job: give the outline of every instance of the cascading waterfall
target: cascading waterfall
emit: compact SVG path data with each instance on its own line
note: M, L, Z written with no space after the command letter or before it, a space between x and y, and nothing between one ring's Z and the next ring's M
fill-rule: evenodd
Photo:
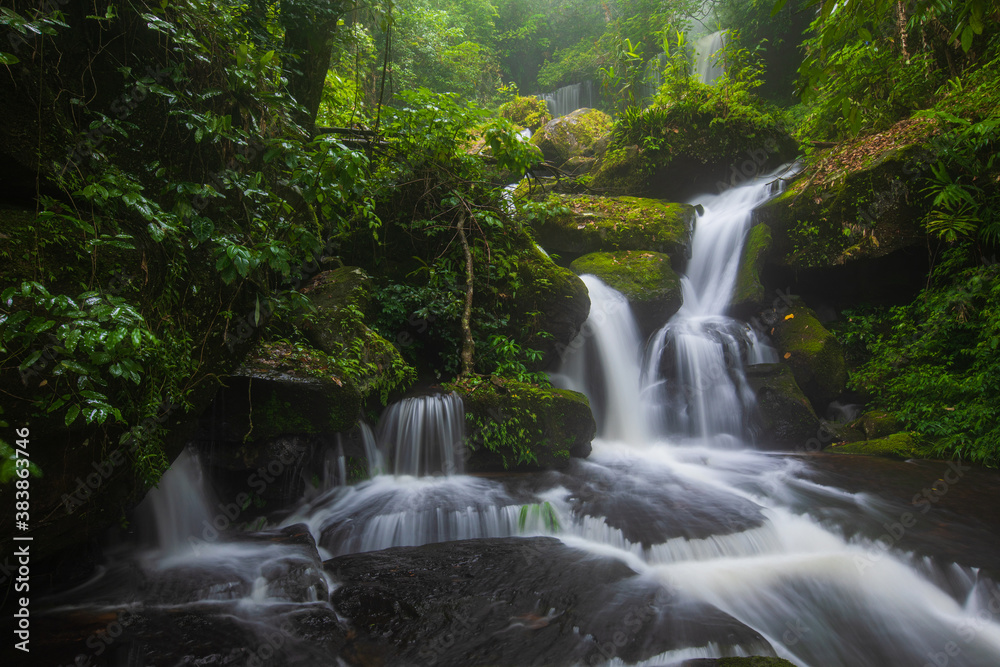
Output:
M583 82L568 85L549 93L541 93L536 96L545 102L551 115L555 118L563 116L581 108L593 108L596 101L593 82L588 80Z
M718 62L717 55L725 46L725 31L718 31L701 37L695 44L694 51L694 74L700 82L712 85L724 72L724 63Z
M434 394L436 395L407 398L389 407L380 422L377 437L380 448L395 474L416 476L436 473L453 474L463 472L463 461L459 451L464 438L464 409L461 399L453 394Z
M551 379L556 385L584 393L590 398L601 438L643 443L648 437L647 416L640 384L640 374L635 358L641 345L638 330L625 297L592 275L586 275L581 277L588 289L591 301L591 316L578 337L568 346L560 372Z
M715 443L740 441L746 434L746 420L753 406L754 396L746 382L743 367L748 361L769 360L769 350L756 350L758 339L750 327L726 316L739 267L740 253L754 206L780 191L779 170L740 187L732 188L719 195L700 198L704 211L696 227L688 273L682 279L683 306L653 337L647 347L644 375L653 403L659 407L656 422L669 434L715 439Z
M336 584L323 573L322 557L475 538L551 534L600 558L617 558L639 574L641 585L689 601L673 629L700 628L703 639L638 664L677 666L689 659L776 653L801 667L982 667L1000 664L1000 590L981 570L952 563L948 550L898 536L903 515L941 527L908 503L841 489L812 459L763 453L747 447L744 413L754 399L742 380L744 364L777 361L773 350L744 324L725 316L751 209L770 193L769 177L700 201L706 208L696 228L688 274L683 278L684 306L648 341L644 355L633 317L623 296L593 277L583 277L592 299L591 317L567 352L556 382L589 394L601 429L589 459L572 461L567 470L484 478L462 474L463 407L459 397L442 393L405 399L385 409L375 437L365 426L361 433L373 478L347 485L342 442L334 442L325 488L304 500L266 533L247 534L223 529L228 504L211 499L196 455L184 453L147 499L159 530L159 547L142 559L143 578L154 582L142 603L198 616L210 608L251 628L272 627L306 607L336 613L328 600ZM73 609L106 609L117 590L110 574L79 593ZM732 640L705 609L724 613L764 639ZM992 538L973 519L953 534L988 542ZM434 657L441 664L469 664L465 655L449 655L446 647ZM325 664L331 661L304 658L287 664ZM600 664L627 664L610 652ZM540 623L558 617L539 608ZM111 572L133 571L128 563Z

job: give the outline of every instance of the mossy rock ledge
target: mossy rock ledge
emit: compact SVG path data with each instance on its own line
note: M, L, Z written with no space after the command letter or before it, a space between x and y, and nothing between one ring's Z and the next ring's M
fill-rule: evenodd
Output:
M529 221L541 246L550 252L578 255L595 252L639 250L667 253L676 263L683 263L689 257L696 216L695 206L633 197L601 197L586 195L573 196L550 194L547 201L551 205L565 207L568 212Z
M821 185L803 173L783 194L760 205L754 212L754 222L769 225L775 246L767 263L791 270L827 269L860 262L872 262L905 248L924 245L926 236L922 221L927 210L926 197L913 183L926 159L926 149L918 143L894 148L865 160L863 164L847 168L841 178L832 183Z
M647 335L662 326L681 306L683 301L680 279L671 267L669 255L650 251L622 251L613 253L598 252L585 255L572 262L569 268L579 275L594 275L609 286L623 294L628 301L641 332Z
M522 471L563 468L568 465L571 457L584 458L590 455L592 441L596 434L596 425L587 396L574 391L543 387L501 378L492 377L473 387L451 385L446 388L454 391L462 398L466 413L467 455L465 466L467 472ZM520 460L516 448L531 450L535 457L535 462Z
M244 369L240 372L225 379L223 388L218 391L212 410L215 440L241 446L245 443L265 443L279 436L330 434L349 430L357 423L361 407L361 394L357 387L345 379L304 377L283 373L259 373Z
M371 320L370 306L372 299L373 280L359 267L345 266L340 268L319 273L301 289L317 310L313 318L303 320L300 325L310 343L319 350L333 356L339 356L358 339L362 342L361 362L379 370L368 374L359 380L359 390L366 395L377 383L384 370L407 366L397 347L371 329L368 324Z
M532 136L531 142L541 150L545 159L560 167L573 158L593 158L604 152L610 141L612 119L605 113L595 109L580 108L567 115L548 121Z
M756 394L758 407L756 417L759 433L758 442L763 449L790 449L805 448L809 439L816 438L822 427L820 421L808 400L799 387L790 368L782 364L753 364L746 369L747 382Z
M741 255L740 263L730 303L730 311L733 316L747 320L755 314L765 310L769 302L761 277L761 273L772 244L771 229L762 223L752 227L747 233Z
M518 265L518 278L522 283L511 305L511 335L517 337L521 344L543 352L543 358L537 369L549 368L557 361L559 354L576 336L589 316L591 303L586 286L574 272L557 265L536 246L529 250Z
M836 337L821 324L814 311L794 300L788 313L776 323L772 335L784 363L790 367L798 385L809 399L817 412L824 413L827 406L844 391L847 379L847 368L842 348Z
M900 432L885 437L849 443L832 445L823 451L839 454L851 454L869 456L876 456L901 460L933 458L933 450L921 442L915 434L907 432Z

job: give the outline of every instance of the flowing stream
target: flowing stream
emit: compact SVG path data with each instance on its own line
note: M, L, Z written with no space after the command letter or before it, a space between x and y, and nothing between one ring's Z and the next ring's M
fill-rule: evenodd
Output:
M163 598L136 602L179 607L228 603L227 615L260 624L307 607L324 607L338 583L322 570L322 558L448 541L551 534L569 546L621 561L640 574L643 584L724 613L757 633L763 640L743 640L718 631L696 610L683 622L707 627L708 638L649 658L640 664L673 665L698 657L775 654L804 667L1000 666L1000 591L974 559L996 564L989 527L958 521L950 533L935 507L923 514L908 498L921 490L899 481L900 493L880 495L878 483L853 488L829 459L756 451L749 426L755 399L743 376L746 364L777 361L773 350L746 324L725 316L753 206L775 193L773 175L700 201L706 209L698 221L681 310L644 344L623 296L592 276L584 276L592 301L591 317L553 382L590 395L600 431L591 456L562 470L528 475L476 476L464 475L458 445L465 435L461 400L449 395L414 396L390 407L365 441L375 477L346 486L344 467L334 462L323 487L288 513L276 530L305 525L319 548L319 555L294 539L220 538L226 527L217 519L226 506L209 497L197 457L186 452L144 504L157 524L157 538L137 559L142 576L170 580ZM69 608L114 604L121 594L104 586L102 602L84 591L64 603ZM610 654L601 664L632 664ZM916 463L899 474L928 471ZM461 656L440 662L462 665Z

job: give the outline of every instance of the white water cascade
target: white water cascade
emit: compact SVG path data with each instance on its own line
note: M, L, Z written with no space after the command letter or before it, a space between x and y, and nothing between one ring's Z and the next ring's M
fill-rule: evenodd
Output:
M549 93L541 93L536 96L545 102L551 115L555 118L563 116L581 108L594 108L597 99L592 81L586 81L568 85Z
M725 31L718 31L699 38L695 43L694 52L694 74L701 83L712 84L724 73L724 64L718 61L717 55L723 48L725 44Z
M909 502L922 483L914 471L946 476L946 463L884 463L905 480L899 494L882 493L882 472L862 491L845 483L846 457L802 457L756 451L747 438L746 411L755 401L743 378L745 364L776 361L774 354L746 325L725 316L752 207L774 192L770 176L699 201L705 208L694 236L682 307L643 347L628 305L623 296L591 276L583 278L593 300L590 318L567 352L556 383L588 393L600 424L589 458L571 461L565 470L491 476L463 475L464 410L458 396L437 394L408 398L385 409L374 438L364 438L373 478L347 485L342 442L334 445L329 485L292 508L263 534L224 530L231 500L210 501L204 472L189 453L180 458L149 497L160 536L160 548L145 557L142 576L158 582L143 603L203 617L208 606L257 629L309 607L331 612L330 591L340 584L326 576L322 560L331 556L458 540L549 534L598 558L616 558L637 574L620 593L628 600L637 586L682 602L667 628L700 628L699 639L636 664L598 654L585 664L679 666L689 659L744 655L779 655L802 667L991 667L1000 664L1000 589L974 561L995 563L995 536L975 518L965 521L927 503L926 513ZM72 609L104 609L113 586L99 578ZM755 635L740 641L718 628L719 613ZM481 664L442 649L434 655L439 665ZM542 586L537 560L517 566L533 587ZM443 571L440 594L446 597L457 579ZM539 609L537 615L547 623L561 612ZM314 658L293 664L335 664ZM971 472L960 483L974 485Z

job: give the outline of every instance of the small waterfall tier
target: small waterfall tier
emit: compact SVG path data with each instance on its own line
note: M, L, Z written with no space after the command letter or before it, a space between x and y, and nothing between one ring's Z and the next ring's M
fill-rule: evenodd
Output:
M435 394L406 398L388 407L380 420L377 432L377 440L390 469L394 474L419 476L437 474L460 474L464 471L461 449L464 438L464 428L465 414L463 401L456 394Z

